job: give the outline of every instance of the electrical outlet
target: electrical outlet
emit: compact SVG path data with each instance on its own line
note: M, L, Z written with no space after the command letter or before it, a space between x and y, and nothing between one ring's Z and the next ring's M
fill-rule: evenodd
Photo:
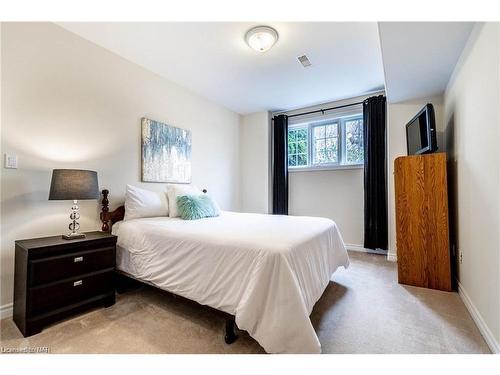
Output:
M4 167L8 169L17 169L17 155L9 154L5 154L5 158Z
M463 254L460 250L459 252L459 263L462 264L463 262Z

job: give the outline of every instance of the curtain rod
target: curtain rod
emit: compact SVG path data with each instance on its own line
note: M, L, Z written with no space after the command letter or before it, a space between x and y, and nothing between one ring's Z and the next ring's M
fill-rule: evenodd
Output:
M336 109L344 108L346 107L358 105L364 103L364 101L359 102L353 103L352 103L329 108L316 110L312 111L289 115L288 118L293 117L301 116L311 114L317 113L321 113L324 114L324 112ZM273 117L272 122L274 119Z

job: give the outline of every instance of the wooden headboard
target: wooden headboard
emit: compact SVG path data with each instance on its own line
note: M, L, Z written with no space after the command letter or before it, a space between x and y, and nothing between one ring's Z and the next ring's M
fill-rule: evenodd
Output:
M120 206L113 211L109 212L109 199L108 201L109 190L105 189L101 191L103 196L102 201L102 207L101 211L100 218L102 222L102 226L101 230L105 232L111 232L111 228L113 224L124 219L125 211L125 205ZM202 192L207 193L207 189L203 189Z
M105 189L101 191L103 196L102 203L102 208L100 218L102 222L102 226L101 230L105 232L111 232L111 226L116 222L120 221L124 219L125 209L124 205L118 207L116 210L109 212L109 199L108 201L109 190Z

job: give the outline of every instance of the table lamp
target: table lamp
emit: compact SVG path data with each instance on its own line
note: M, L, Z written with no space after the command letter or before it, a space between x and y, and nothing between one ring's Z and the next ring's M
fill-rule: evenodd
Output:
M99 196L97 172L88 170L66 169L53 169L49 196L49 200L73 200L73 205L71 209L70 219L71 221L69 225L70 233L61 237L67 240L85 238L85 233L79 233L79 225L78 220L80 217L78 204L78 200L93 199L97 199Z

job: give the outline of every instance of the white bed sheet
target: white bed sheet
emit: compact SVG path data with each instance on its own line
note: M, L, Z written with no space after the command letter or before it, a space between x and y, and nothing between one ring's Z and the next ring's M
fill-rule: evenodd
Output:
M151 283L160 288L234 315L239 328L247 331L268 353L321 353L321 347L309 317L314 305L324 291L334 271L340 266L348 267L349 259L339 230L332 220L321 218L222 212L221 216L193 221L164 217L138 219L116 223L112 232L118 236L117 268L139 279Z

